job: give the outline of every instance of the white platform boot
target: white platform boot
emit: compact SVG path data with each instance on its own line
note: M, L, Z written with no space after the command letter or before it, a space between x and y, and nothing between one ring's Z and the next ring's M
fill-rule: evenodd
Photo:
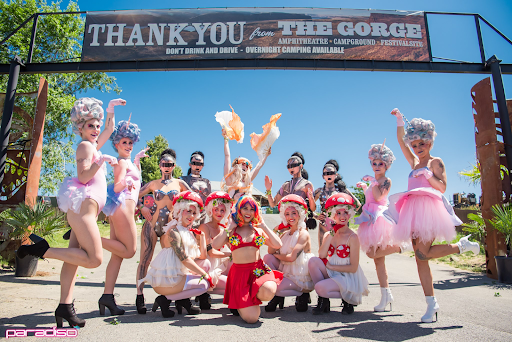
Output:
M394 301L393 297L389 288L390 287L386 288L380 287L381 293L381 299L380 303L376 306L374 307L374 311L377 312L384 312L388 304L390 305L390 311L392 311L392 302Z
M479 254L480 250L480 246L477 242L469 241L471 234L467 236L460 239L456 244L459 248L460 255L461 254L468 251L472 251L474 255Z
M425 296L427 304L427 310L425 314L421 317L421 321L424 323L432 323L435 314L436 320L437 323L437 313L439 309L439 306L436 300L435 296Z

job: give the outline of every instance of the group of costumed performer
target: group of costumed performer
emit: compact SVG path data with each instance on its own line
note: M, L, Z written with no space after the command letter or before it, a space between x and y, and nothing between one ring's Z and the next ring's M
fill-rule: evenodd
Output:
M73 293L78 266L89 268L95 268L101 265L103 257L102 242L97 224L97 217L104 207L107 197L107 185L105 171L105 161L114 166L118 163L116 158L99 152L100 148L107 142L115 128L114 107L118 105L125 105L126 101L121 99L111 100L108 106L105 130L101 132L104 117L103 102L93 98L81 98L75 102L71 112L72 131L82 138L76 149L77 178L66 178L60 186L58 197L59 208L67 214L67 219L71 229L68 248L50 248L47 241L33 234L29 237L35 243L31 245L22 245L17 252L18 257L22 258L29 254L42 258L56 259L64 261L60 275L61 289L60 301L55 313L56 322L58 327L62 327L63 319L67 320L71 327L85 327L85 320L77 317L73 303Z

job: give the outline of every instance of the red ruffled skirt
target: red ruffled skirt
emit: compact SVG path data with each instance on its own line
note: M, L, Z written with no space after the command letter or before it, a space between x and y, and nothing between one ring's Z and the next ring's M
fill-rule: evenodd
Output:
M279 285L283 279L283 275L281 272L273 270L260 259L259 261L253 263L243 264L237 264L233 263L229 271L225 290L223 303L228 305L229 309L238 309L258 305L262 303L257 297L258 290L266 281L273 281Z

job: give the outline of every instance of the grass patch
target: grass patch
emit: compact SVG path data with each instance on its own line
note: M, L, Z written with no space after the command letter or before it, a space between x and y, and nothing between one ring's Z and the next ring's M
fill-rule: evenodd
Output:
M466 252L462 254L454 254L447 256L435 259L437 263L441 263L446 264L459 269L480 273L484 273L486 271L485 262L485 251L483 245L480 245L480 253L477 255L475 255L471 252ZM456 238L449 243L453 244L457 243L466 234L457 233ZM434 245L443 244L439 242L434 242L433 246Z

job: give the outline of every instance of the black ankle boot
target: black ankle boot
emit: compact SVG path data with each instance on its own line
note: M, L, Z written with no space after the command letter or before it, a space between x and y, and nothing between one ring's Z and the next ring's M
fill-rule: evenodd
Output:
M117 306L113 294L103 294L101 298L100 298L98 302L99 306L100 315L105 315L105 307L109 307L108 308L110 312L110 315L123 315L126 311L118 307Z
M59 304L58 308L55 311L55 315L56 323L58 328L62 328L63 324L63 319L67 320L71 328L72 327L84 327L86 322L85 320L77 317L76 314L73 303L69 304Z
M69 229L63 236L62 238L65 240L69 240L71 235L71 231L73 230Z
M175 301L175 305L178 312L178 314L182 314L182 308L185 308L187 311L187 313L193 315L201 313L201 309L197 307L192 305L190 298L185 298L187 299L183 299Z
M151 311L156 312L159 306L161 308L161 312L163 317L166 318L174 317L175 313L169 307L171 303L171 300L168 300L165 296L161 295L156 298Z
M342 299L343 308L341 313L346 315L353 314L354 312L354 305L350 304L344 300Z
M23 258L27 255L30 255L38 257L42 259L46 252L50 247L46 240L34 234L30 234L30 239L35 243L31 245L21 245L16 252L19 259Z
M308 293L304 293L300 296L296 297L295 307L297 312L306 312L308 309L308 303L310 300L310 294Z
M318 300L318 302L317 307L313 308L312 311L313 315L319 315L321 314L330 312L330 301L328 298L320 297L319 295Z
M196 295L195 302L199 302L199 306L201 310L207 310L211 309L211 299L210 295L206 292L197 297Z
M265 305L265 311L268 312L272 312L276 311L277 306L279 305L279 308L282 309L284 308L284 302L285 298L280 296L274 296L268 303L266 307Z
M147 310L147 308L146 308L143 294L139 295L137 295L136 300L136 304L137 312L140 314L146 314Z
M231 313L235 316L240 316L240 315L237 309L229 309Z

